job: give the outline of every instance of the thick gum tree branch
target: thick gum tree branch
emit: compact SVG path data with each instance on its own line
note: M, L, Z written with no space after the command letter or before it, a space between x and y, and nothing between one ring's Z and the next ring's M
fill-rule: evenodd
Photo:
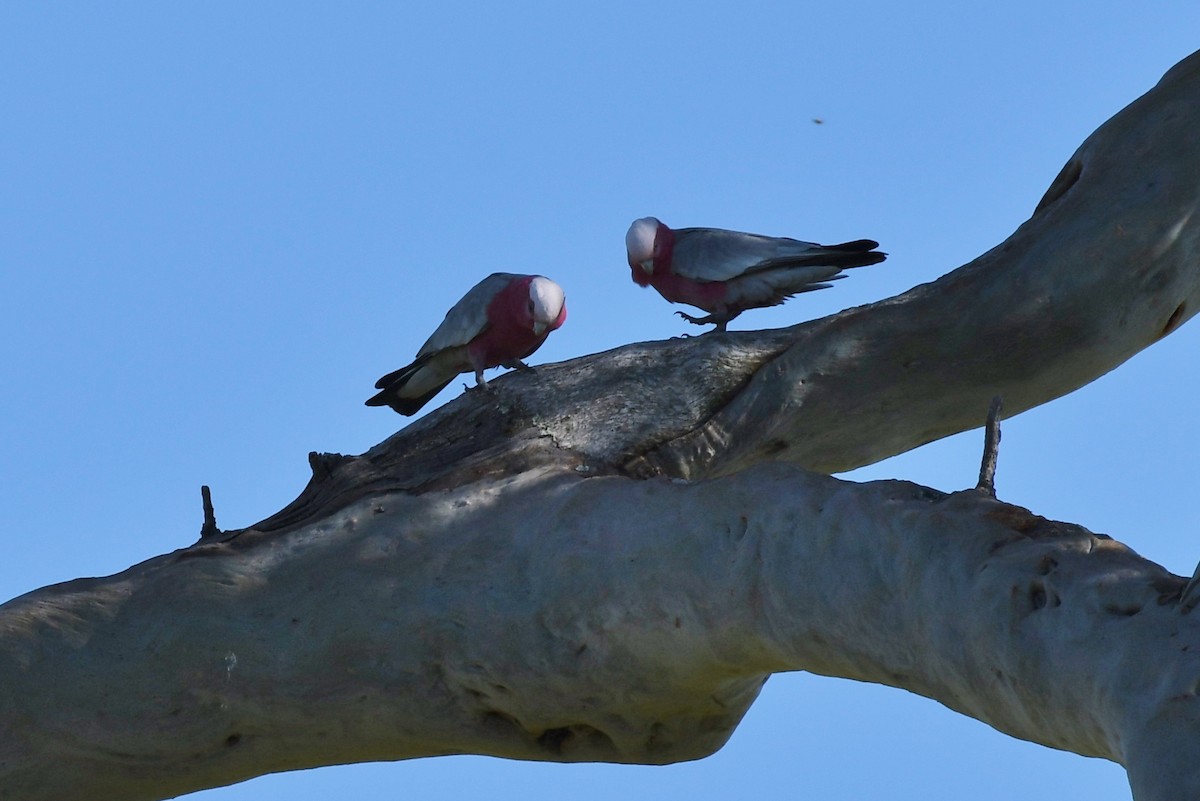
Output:
M1106 537L997 501L985 487L947 495L899 481L857 485L809 471L848 470L981 423L994 395L1013 414L1073 391L1178 327L1200 304L1200 55L1193 55L1084 142L1030 218L1005 242L959 270L899 297L785 330L720 335L635 345L496 381L494 394L470 393L358 457L312 454L313 480L292 505L247 530L221 532L207 497L201 542L111 576L46 587L0 606L0 799L160 799L269 772L326 764L469 752L528 759L659 763L702 757L722 746L771 673L796 669L883 683L926 695L1011 735L1126 765L1137 801L1200 797L1200 621L1181 600L1186 582Z

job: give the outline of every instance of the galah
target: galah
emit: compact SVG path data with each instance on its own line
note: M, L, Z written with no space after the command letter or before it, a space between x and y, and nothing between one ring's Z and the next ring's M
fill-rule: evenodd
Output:
M626 235L627 254L633 281L642 287L653 286L667 301L691 305L710 313L702 319L677 311L685 320L698 325L714 323L717 331L724 331L728 322L747 309L779 305L797 293L831 287L830 281L843 278L842 269L881 263L887 254L875 251L879 243L865 239L829 246L787 238L772 237L713 228L688 228L673 230L652 216L633 221Z
M448 311L443 321L418 352L414 362L379 379L374 386L381 391L365 402L369 406L388 406L402 415L413 415L460 373L474 372L477 385L486 388L484 369L500 366L528 369L522 361L540 347L550 332L560 327L566 319L565 295L559 285L544 276L494 273L478 283Z

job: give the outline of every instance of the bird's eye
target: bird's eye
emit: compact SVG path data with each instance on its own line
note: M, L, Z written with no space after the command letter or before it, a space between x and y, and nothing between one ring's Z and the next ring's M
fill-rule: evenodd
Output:
M531 315L534 313L534 304L532 300L528 303L528 310Z

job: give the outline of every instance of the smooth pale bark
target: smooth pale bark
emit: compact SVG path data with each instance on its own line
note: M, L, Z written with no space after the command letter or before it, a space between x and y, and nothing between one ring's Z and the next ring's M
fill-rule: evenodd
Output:
M1112 540L1041 518L972 490L949 496L902 481L857 485L777 463L702 482L586 476L549 467L439 493L380 493L284 536L254 532L161 556L114 577L77 581L31 593L4 606L0 696L0 799L152 799L275 771L330 763L466 752L521 758L659 763L705 756L723 744L771 672L797 669L894 685L931 697L1015 736L1129 765L1133 781L1170 776L1171 798L1200 795L1200 743L1195 692L1200 675L1200 618L1181 614L1176 603L1184 582ZM1168 798L1147 790L1139 799Z
M884 683L929 696L1012 735L1127 765L1137 801L1200 797L1200 730L1197 726L1200 624L1178 604L1184 582L1120 545L1071 525L1052 523L974 491L948 496L898 481L856 485L812 473L862 465L980 423L996 393L1013 413L1053 399L1105 373L1194 314L1199 301L1200 55L1194 55L1083 143L1028 223L1002 245L944 278L893 299L783 331L720 335L637 345L501 379L494 394L470 393L359 457L313 456L314 480L289 508L243 532L208 531L200 543L111 576L50 586L0 606L0 799L155 799L305 765L466 752L535 759L663 762L701 757L721 746L771 672L799 669Z

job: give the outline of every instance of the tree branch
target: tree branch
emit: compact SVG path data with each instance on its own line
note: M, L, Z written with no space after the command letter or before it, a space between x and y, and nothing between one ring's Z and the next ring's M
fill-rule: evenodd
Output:
M976 489L994 497L996 493L995 488L995 474L997 469L999 444L1001 440L1000 421L1000 414L1002 407L1002 398L998 394L992 400L985 423L985 437L984 448L979 478Z
M1200 620L1177 607L1185 582L1112 541L969 491L948 496L900 481L855 485L804 471L848 470L979 424L988 400L1001 393L1014 414L1060 396L1103 374L1193 316L1200 300L1200 138L1200 54L1191 56L1081 145L1030 219L1004 243L957 271L899 297L785 330L641 344L501 378L492 397L471 392L359 457L312 454L313 479L294 504L248 530L225 532L113 576L46 587L0 606L0 799L155 799L281 770L331 763L466 752L522 758L660 763L699 757L721 747L771 672L798 669L889 684L926 695L1012 735L1126 764L1137 801L1200 796L1196 692L1200 675Z
M163 556L106 579L80 580L31 593L2 608L0 798L159 799L272 771L342 762L468 752L519 758L660 763L705 756L723 745L771 672L799 670L889 684L920 693L1023 739L1129 764L1159 755L1155 722L1193 712L1200 661L1200 620L1175 611L1183 581L1111 540L1043 519L973 491L948 496L901 481L856 485L784 465L764 465L705 482L592 478L550 468L422 496L398 491L357 502L318 524L280 536L255 532ZM1200 791L1200 760L1172 766L1175 786Z

